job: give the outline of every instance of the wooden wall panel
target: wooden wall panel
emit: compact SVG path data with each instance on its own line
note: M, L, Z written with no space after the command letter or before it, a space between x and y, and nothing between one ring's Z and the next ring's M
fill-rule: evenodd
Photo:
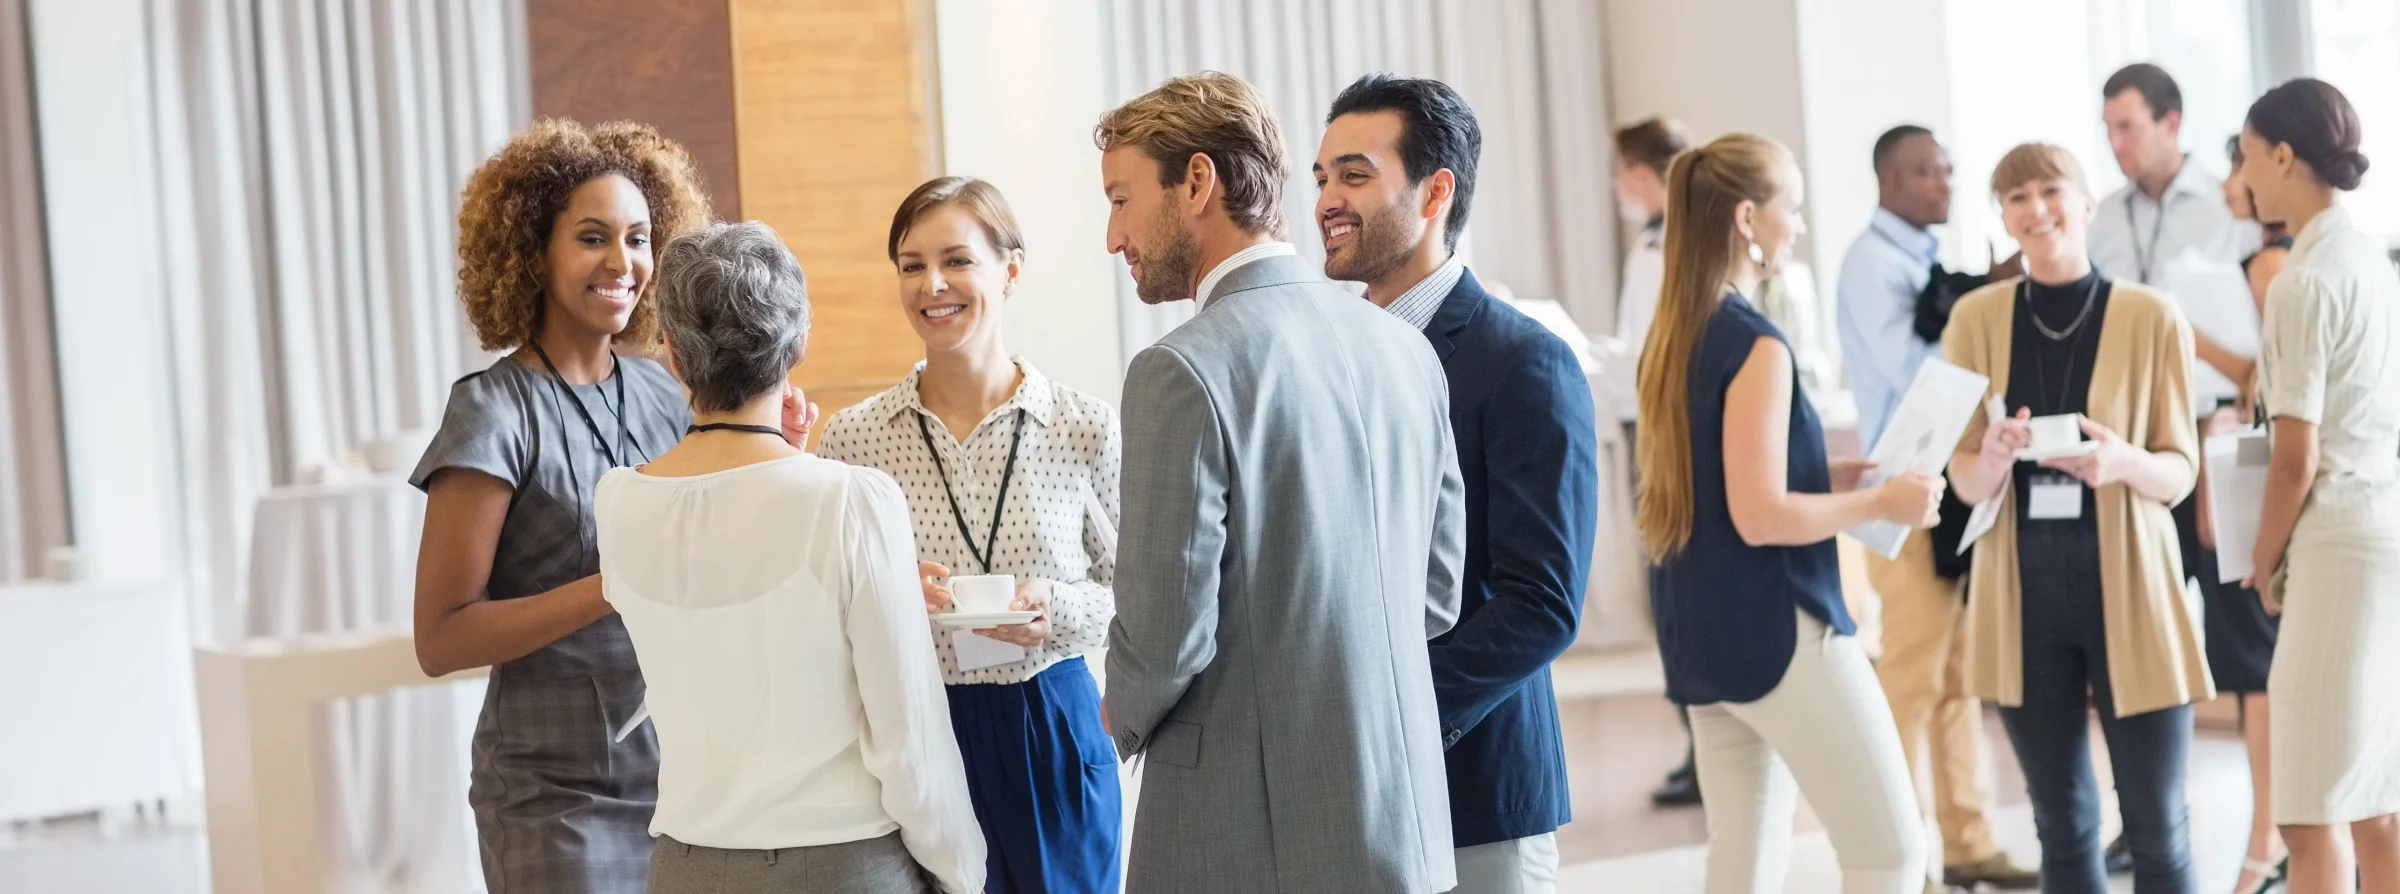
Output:
M526 0L533 112L538 117L566 117L589 125L623 118L647 123L684 145L698 164L719 218L742 220L734 95L733 45L727 0Z
M919 0L731 0L742 207L746 215L775 227L805 269L814 316L807 359L794 378L829 414L888 387L922 357L922 349L897 307L896 277L884 251L891 213L908 192L933 174L934 160L927 115L926 16Z

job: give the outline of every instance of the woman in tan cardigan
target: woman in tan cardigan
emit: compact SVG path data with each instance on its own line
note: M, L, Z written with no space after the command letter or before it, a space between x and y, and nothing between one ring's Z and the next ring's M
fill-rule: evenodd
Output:
M2006 228L2023 250L2028 276L1989 285L1959 300L1943 339L1948 361L1987 376L2012 415L1990 426L1978 412L1949 466L1953 488L1969 504L2000 500L1998 522L1976 545L1969 584L1968 683L1973 695L1996 703L2027 780L2043 854L2041 887L2052 894L2096 894L2107 889L2087 735L2089 704L2096 703L2111 757L2139 890L2192 892L2184 782L2193 703L2215 695L2201 647L2199 608L2183 587L2178 538L2169 508L2193 490L2198 444L2189 416L2193 336L2171 300L2139 286L2105 281L2089 263L2085 236L2096 207L2076 161L2059 146L2021 145L2003 157L1992 178ZM2034 417L2065 417L2067 446L2036 461L2020 460L2042 422Z

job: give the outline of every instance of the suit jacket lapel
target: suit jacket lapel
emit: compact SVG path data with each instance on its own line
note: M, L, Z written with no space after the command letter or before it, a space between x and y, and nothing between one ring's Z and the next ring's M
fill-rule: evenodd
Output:
M1457 284L1443 301L1423 331L1439 357L1445 364L1456 349L1456 336L1475 320L1488 297L1470 269L1463 273Z

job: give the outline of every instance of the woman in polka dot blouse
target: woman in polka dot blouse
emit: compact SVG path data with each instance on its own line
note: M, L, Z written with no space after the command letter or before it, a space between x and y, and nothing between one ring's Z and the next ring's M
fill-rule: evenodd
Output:
M1112 586L1120 491L1121 436L1116 411L1106 403L1053 382L1005 351L1002 308L1023 269L1025 254L1019 228L999 191L977 179L946 177L927 182L907 197L894 216L887 250L897 269L899 306L926 348L926 360L894 387L832 416L817 452L820 456L881 469L897 480L909 503L930 614L946 608L950 594L938 581L951 574L1009 574L1017 579L1016 609L1041 612L1031 623L972 632L932 629L973 800L989 849L988 894L1117 892L1121 799L1115 747L1100 721L1099 692L1083 655L1105 645L1114 610Z

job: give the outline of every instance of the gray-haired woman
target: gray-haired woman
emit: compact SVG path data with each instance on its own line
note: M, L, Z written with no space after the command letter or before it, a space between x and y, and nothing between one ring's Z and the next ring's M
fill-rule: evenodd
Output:
M924 615L907 506L889 475L810 456L801 449L816 412L786 380L804 355L809 315L803 272L770 228L751 222L713 225L669 243L659 266L658 310L673 368L689 390L693 424L682 442L647 465L613 471L599 485L596 503L604 596L624 618L645 677L662 760L649 891L975 892L984 885L985 856Z

